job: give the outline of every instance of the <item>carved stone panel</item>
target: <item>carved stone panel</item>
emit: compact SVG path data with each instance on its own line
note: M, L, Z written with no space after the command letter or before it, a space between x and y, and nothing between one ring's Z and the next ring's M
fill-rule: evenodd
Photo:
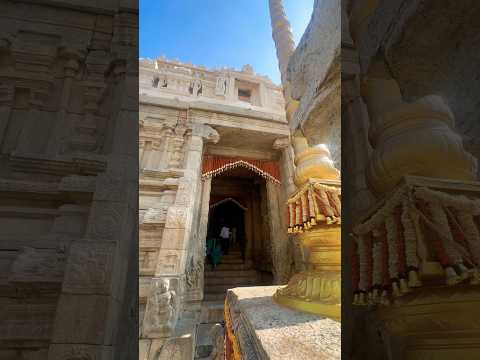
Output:
M17 282L32 283L36 282L55 283L61 283L63 278L63 270L65 266L65 256L64 251L52 249L37 249L30 247L24 247L20 252L13 263L8 277L8 281L13 282Z
M166 227L168 228L183 229L186 227L189 208L172 206L168 209L167 213L166 222Z
M160 249L159 254L156 271L156 275L170 275L179 274L181 270L184 265L185 260L184 259L186 255L186 251L182 250L168 249Z
M175 327L178 318L179 308L180 282L175 278L161 278L152 280L150 292L147 303L143 324L143 333L149 337L165 337L171 335Z
M114 269L113 268L114 257L116 252L116 242L101 242L79 241L73 243L71 246L66 268L63 290L69 293L88 293L109 294L111 291L111 281Z
M139 253L140 258L139 260L140 274L143 275L149 274L153 275L155 272L158 256L158 250L156 249L140 249L140 255Z
M126 211L125 205L121 203L115 203L98 201L93 203L88 223L87 237L91 238L108 239L115 239L115 237L119 235L119 229L121 229L124 221L124 215Z

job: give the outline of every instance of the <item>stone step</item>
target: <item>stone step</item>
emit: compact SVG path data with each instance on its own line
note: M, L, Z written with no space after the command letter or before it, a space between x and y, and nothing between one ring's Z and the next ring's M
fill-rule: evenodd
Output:
M223 259L222 257L219 264L242 264L245 262L241 259L234 258L230 259Z
M241 257L242 254L241 251L237 250L230 250L228 254L229 255L223 255L226 257Z
M220 278L229 277L254 277L258 276L256 270L228 270L224 271L215 269L217 270L211 271L205 271L205 276L204 274L205 279L211 278L215 278L220 277Z
M252 270L252 264L253 263L250 262L246 263L221 263L216 267L215 271L234 270ZM210 266L206 268L210 269Z
M231 284L227 284L209 285L205 285L204 295L205 294L218 293L222 293L226 294L227 290L232 288L241 287L250 287L254 285L255 284L244 284L235 283Z
M218 285L222 284L226 285L230 285L235 286L233 285L238 284L247 285L245 284L253 285L259 282L258 277L257 279L256 273L254 276L250 276L232 277L206 277L205 280L205 287L212 285Z

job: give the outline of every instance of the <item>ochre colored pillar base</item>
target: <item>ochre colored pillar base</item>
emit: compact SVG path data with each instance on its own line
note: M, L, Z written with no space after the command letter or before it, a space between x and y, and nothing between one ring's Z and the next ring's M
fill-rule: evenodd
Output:
M273 297L275 302L291 309L315 314L333 319L339 321L341 320L341 282L339 274L335 272L327 272L323 271L307 270L293 276L286 287L280 288Z

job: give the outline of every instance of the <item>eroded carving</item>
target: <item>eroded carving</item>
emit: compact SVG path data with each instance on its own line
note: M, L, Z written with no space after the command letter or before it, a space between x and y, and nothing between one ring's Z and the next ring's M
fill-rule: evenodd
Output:
M13 264L9 272L8 280L12 282L25 282L29 283L34 282L61 282L63 277L63 271L65 264L65 254L63 250L59 249L36 249L32 247L23 247Z
M178 312L178 279L161 278L163 279L155 279L152 283L150 293L148 300L143 324L145 333L151 335L157 335L166 336L170 335L174 328L177 320Z

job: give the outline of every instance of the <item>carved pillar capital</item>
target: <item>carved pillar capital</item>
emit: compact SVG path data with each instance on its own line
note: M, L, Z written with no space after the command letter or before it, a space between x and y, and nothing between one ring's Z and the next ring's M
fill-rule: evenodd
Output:
M310 147L305 136L295 135L292 140L295 154L295 162L296 166L295 175L295 184L299 187L308 182L310 178L329 180L338 180L340 176L340 172L333 166L333 162L330 157L330 153L327 147L321 144L314 147Z
M448 106L440 96L430 95L410 103L403 101L397 82L385 75L384 65L379 62L372 65L372 74L364 84L364 93L371 121L369 133L370 142L374 148L367 172L367 180L372 190L378 194L384 194L393 189L401 180L402 176L413 175L460 180L473 180L476 174L477 162L475 158L464 150L461 137L454 130L454 117Z
M280 138L277 138L274 142L272 147L276 150L284 149L288 148L291 144L290 138L288 137L284 137Z
M196 136L202 138L205 142L209 143L213 143L215 144L219 141L220 137L220 136L216 130L208 125L204 124L201 124L196 123L192 124L192 136Z

